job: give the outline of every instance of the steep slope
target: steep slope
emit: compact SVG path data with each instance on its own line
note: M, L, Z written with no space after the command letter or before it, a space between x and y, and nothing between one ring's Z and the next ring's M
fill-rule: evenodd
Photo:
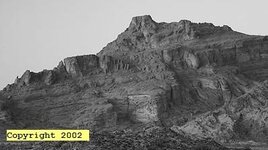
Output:
M216 110L209 112L203 114L188 122L182 126L178 126L174 125L171 129L176 132L181 133L198 138L212 138L219 142L224 143L234 143L237 141L258 141L262 143L267 143L267 102L268 82L266 81L256 86L246 93L236 98L229 102L226 106Z
M171 127L177 132L196 133L195 136L202 137L209 137L223 143L235 139L241 140L242 135L250 135L248 140L262 141L267 138L266 132L267 128L265 116L266 110L266 82L262 82L268 77L267 67L268 59L268 38L263 36L251 36L234 31L228 26L215 26L210 23L193 23L187 20L169 23L156 23L149 15L133 18L128 28L96 55L89 55L69 57L60 62L53 70L47 70L37 73L27 71L13 83L4 88L0 93L3 97L2 102L13 101L17 104L9 109L12 121L19 128L87 128L95 132L102 130L119 130L127 128L139 129L149 124L153 126ZM236 126L246 126L246 131L239 131ZM258 88L257 95L247 96ZM260 109L257 102L263 104ZM211 125L211 119L217 123ZM247 102L241 102L249 100L254 106Z

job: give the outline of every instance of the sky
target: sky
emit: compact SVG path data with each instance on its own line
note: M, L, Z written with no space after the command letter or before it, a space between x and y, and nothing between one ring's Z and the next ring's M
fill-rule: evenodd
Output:
M156 22L177 22L183 19L191 20L193 22L209 22L215 25L228 25L234 30L248 34L261 35L268 35L268 0L0 0L0 89L4 88L7 84L13 83L16 77L21 75L27 70L38 72L44 69L53 69L62 60L67 57L88 54L95 54L112 41L129 26L132 17L143 15L151 15Z

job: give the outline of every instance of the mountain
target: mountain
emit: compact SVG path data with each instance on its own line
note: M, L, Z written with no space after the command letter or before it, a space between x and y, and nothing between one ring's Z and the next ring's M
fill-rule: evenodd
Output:
M0 128L2 133L8 127L25 128L81 128L89 129L97 136L103 136L109 139L109 136L116 136L115 131L131 130L131 137L149 128L162 128L154 134L163 136L163 131L168 130L166 137L186 137L204 144L209 138L223 145L230 145L249 141L262 144L267 142L268 133L267 92L268 84L266 80L268 76L268 36L262 36L248 35L234 31L228 26L215 26L210 23L196 23L186 20L169 23L157 23L148 15L133 17L129 27L97 54L84 55L65 58L52 70L46 70L36 73L27 70L21 77L16 79L14 83L8 85L0 92L1 112L6 116L0 123L5 124L5 128ZM94 144L99 145L93 135L92 140ZM181 149L193 149L191 147L183 148Z

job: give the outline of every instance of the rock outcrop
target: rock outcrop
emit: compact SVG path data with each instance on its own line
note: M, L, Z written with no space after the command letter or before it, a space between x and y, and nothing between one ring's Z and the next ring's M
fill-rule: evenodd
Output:
M42 72L36 73L32 72L28 70L21 76L23 77L19 78L17 77L15 81L15 84L20 87L24 86L28 86L33 83L38 82L45 83L43 84L49 85L53 84L56 80L57 76L56 78L56 73L52 70L43 70Z
M79 56L66 58L65 57L64 62L66 69L66 71L73 77L80 77L97 70L96 69L99 67L99 58L95 55L87 55L83 56Z

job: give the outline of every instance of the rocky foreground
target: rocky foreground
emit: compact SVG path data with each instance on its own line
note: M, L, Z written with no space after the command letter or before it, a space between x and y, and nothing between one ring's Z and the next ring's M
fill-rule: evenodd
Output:
M227 149L220 145L228 145L241 142L248 143L267 143L268 133L268 115L267 111L268 85L267 79L268 75L268 37L248 35L234 31L228 26L215 26L210 23L193 23L187 20L169 23L157 23L149 16L139 16L133 18L128 28L97 54L69 57L60 62L53 70L46 70L36 73L27 70L22 76L17 78L14 83L7 85L0 93L0 138L4 140L5 129L12 128L74 128L89 129L94 133L90 143L24 143L18 144L2 142L3 148L13 147L33 146L37 149L44 149L44 147L57 147L54 149L69 149L61 147L75 146L79 149L200 149ZM143 131L133 132L140 128L144 128L149 125L153 128L161 128L148 136ZM132 132L124 132L130 128Z
M47 142L25 143L21 143L17 144L9 143L1 144L0 146L1 150L10 150L10 149L14 150L25 149L38 150L42 149L57 150L71 150L75 149L90 150L108 150L106 149L113 150L247 150L247 148L238 149L234 148L227 148L217 143L211 139L195 140L175 133L168 129L155 128L151 128L140 132L134 132L130 130L107 132L101 132L91 135L92 139L90 143L86 142Z

